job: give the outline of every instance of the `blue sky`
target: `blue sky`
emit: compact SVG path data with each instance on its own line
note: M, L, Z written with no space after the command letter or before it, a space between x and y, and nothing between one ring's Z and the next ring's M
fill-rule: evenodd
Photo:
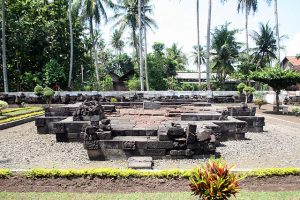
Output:
M196 44L197 40L196 23L196 0L153 0L154 10L153 17L158 25L158 29L156 29L154 33L149 32L148 37L148 48L156 41L164 42L168 46L175 42L182 47L184 52L188 54L192 51L192 46ZM287 35L289 39L286 39L281 43L287 47L282 53L282 57L286 55L295 55L296 53L300 53L300 29L299 16L300 0L278 0L279 21L280 27L280 35ZM212 0L213 5L212 12L212 29L217 26L225 23L226 21L231 23L230 27L242 30L237 37L240 42L245 42L244 23L245 25L244 14L237 12L237 0L228 0L228 3L223 4L218 0ZM274 6L272 3L269 7L264 0L259 0L258 11L255 15L249 15L249 30L258 30L258 26L259 22L267 23L268 21L271 26L275 26L274 19ZM207 12L208 0L200 0L200 25L201 45L206 45L206 40ZM107 27L103 31L106 41L110 37L109 28ZM253 47L253 43L250 39L250 47Z

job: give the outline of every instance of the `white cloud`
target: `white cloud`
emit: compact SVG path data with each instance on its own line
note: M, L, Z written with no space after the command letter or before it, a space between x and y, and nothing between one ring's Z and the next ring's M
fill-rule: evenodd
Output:
M291 37L290 36L290 40L286 43L286 55L289 56L293 56L299 53L300 53L300 32L297 33Z

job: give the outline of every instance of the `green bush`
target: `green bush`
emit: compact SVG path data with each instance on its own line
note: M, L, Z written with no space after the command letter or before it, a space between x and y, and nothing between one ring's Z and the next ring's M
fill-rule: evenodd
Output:
M260 109L262 105L266 104L266 102L264 100L260 99L256 99L254 102L254 104L258 106L259 108Z
M101 90L104 91L112 91L113 89L113 82L112 78L108 75L106 75L103 81L100 82Z
M127 87L129 91L136 91L140 90L140 82L138 78L139 77L134 76L134 77L126 82Z
M0 169L0 178L7 178L11 176L12 176L12 172L10 170L6 169Z
M50 106L52 98L53 97L55 93L54 90L50 89L52 88L46 87L44 89L44 95L47 101L48 105L49 106Z
M110 100L110 102L115 103L119 101L115 98L113 96Z
M0 115L2 115L2 111L3 109L8 107L8 103L4 101L0 100Z
M300 113L300 108L296 107L295 107L292 109L292 113L298 117Z
M34 90L34 94L38 96L39 97L43 95L44 94L44 90L42 86L38 85L36 86L35 86Z
M241 83L237 85L237 89L240 94L242 94L245 87L247 87L247 85L243 83Z
M222 160L209 160L206 164L196 168L192 174L190 178L190 187L192 191L195 196L199 196L200 199L213 200L220 199L225 200L229 199L232 195L236 195L240 189L238 181L238 176L230 172L231 167L228 167L226 163Z

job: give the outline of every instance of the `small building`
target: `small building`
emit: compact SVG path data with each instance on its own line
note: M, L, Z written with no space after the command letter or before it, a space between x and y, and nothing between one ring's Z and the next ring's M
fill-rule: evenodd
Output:
M296 59L298 58L295 56L286 56L282 61L280 64L280 66L284 68L285 69L293 69L300 72L300 59Z
M286 56L282 61L280 64L280 66L284 69L292 69L296 71L300 72L300 59L299 59L295 56ZM292 86L286 89L289 90L295 91L296 90L300 90L300 84L299 82L296 86Z
M134 70L131 70L122 76L120 76L113 72L109 72L109 74L111 77L113 81L113 90L116 91L128 91L128 88L126 86L126 81L130 80L134 75L135 74Z

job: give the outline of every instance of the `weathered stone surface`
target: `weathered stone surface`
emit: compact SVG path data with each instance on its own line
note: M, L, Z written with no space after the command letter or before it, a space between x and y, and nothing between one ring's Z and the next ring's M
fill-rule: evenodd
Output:
M159 141L166 141L170 140L169 136L167 134L167 130L159 130L158 133L158 137Z
M111 140L112 139L112 135L111 131L104 131L100 132L102 131L98 131L96 132L97 136L97 139L102 140Z
M196 134L196 137L199 142L208 141L212 140L211 139L212 131L207 129L201 129L203 130L198 130Z
M186 143L189 144L196 142L197 137L196 139L196 137L197 125L193 124L188 124L186 131Z
M176 126L174 127L170 127L167 132L167 135L172 138L176 137L180 137L185 135L184 129L182 127L178 127Z
M153 161L152 157L129 157L128 160L128 167L134 169L152 169L153 165Z
M96 101L85 101L84 103L77 108L73 115L74 122L75 121L99 121L105 118L104 111L102 105L100 104Z
M161 104L159 102L155 102L145 101L143 103L143 108L146 109L160 109L161 108Z
M135 150L136 148L135 141L123 141L123 149L126 150Z

